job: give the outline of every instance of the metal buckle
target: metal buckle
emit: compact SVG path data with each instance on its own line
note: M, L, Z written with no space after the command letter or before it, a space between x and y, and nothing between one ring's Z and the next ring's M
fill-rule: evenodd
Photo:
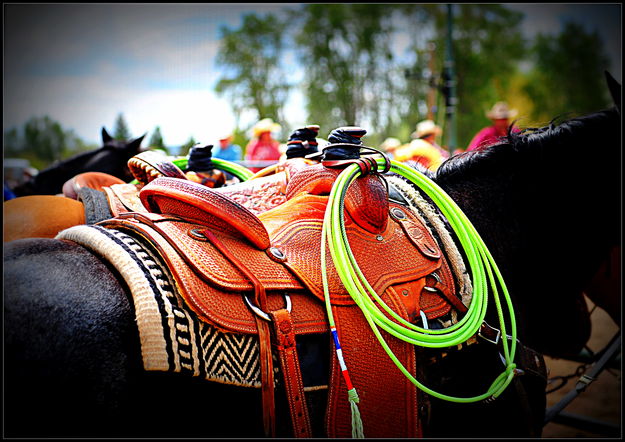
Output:
M492 343L496 345L499 343L501 336L501 332L500 330L490 326L484 321L477 334L480 337L486 341ZM482 329L487 329L491 331L496 331L496 336L495 338L491 338L482 333Z
M254 313L263 319L267 320L267 321L271 322L271 317L267 313L263 312L260 308L253 304L250 300L246 294L243 297L246 303ZM290 298L288 294L284 294L286 307L285 308L290 314L292 305Z
M432 272L429 276L433 276L439 284L442 282L440 278L436 272ZM433 287L425 286L424 285L423 289L432 292L438 292L438 289Z

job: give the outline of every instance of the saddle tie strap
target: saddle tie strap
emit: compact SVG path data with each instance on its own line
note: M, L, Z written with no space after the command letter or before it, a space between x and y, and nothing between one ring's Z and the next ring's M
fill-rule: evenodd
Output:
M259 354L261 374L261 392L263 408L263 423L265 435L272 438L276 436L275 397L273 361L271 349L271 335L268 322L257 315L255 315L258 333L259 343ZM256 304L265 312L267 308L267 302L265 289L259 279L232 253L227 248L208 228L201 232L220 253L237 267L244 275L250 279L254 287Z
M292 318L287 308L269 312L273 322L276 339L276 347L277 347L284 378L284 382L287 395L293 428L294 437L312 438L312 430L305 397L302 378L296 344L296 337L294 331Z
M464 314L469 310L456 295L450 290L448 286L443 283L436 273L432 273L430 276L434 277L434 282L430 282L428 279L428 285L423 289L440 293L459 313Z

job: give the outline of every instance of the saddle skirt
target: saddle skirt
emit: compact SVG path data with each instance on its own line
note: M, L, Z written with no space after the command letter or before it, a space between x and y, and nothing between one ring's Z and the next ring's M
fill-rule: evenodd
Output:
M157 242L164 251L164 257L179 280L182 292L192 308L204 319L228 330L245 333L256 333L255 318L240 293L254 293L254 287L248 276L224 255L223 249L231 251L257 278L267 293L268 303L278 307L284 302L282 293L289 292L293 303L294 325L298 333L314 333L327 330L320 265L322 223L328 196L311 194L305 189L295 193L283 204L256 216L244 207L214 190L185 181L159 177L141 190L142 203L151 213L128 213L100 224L104 226L133 230ZM350 188L346 198L346 229L352 251L364 275L378 294L390 290L399 292L408 316L414 320L419 317L422 304L428 319L435 319L448 313L455 301L453 276L439 247L421 221L408 209L385 199L380 211L386 213L385 223L370 221L380 204L349 205L354 199L366 199L369 193ZM343 286L334 267L329 251L326 250L331 301L334 305L355 305L354 301ZM213 234L221 248L206 238L208 232ZM422 290L426 286L436 285L438 292ZM309 293L313 295L320 302L311 302ZM363 182L363 188L373 184Z

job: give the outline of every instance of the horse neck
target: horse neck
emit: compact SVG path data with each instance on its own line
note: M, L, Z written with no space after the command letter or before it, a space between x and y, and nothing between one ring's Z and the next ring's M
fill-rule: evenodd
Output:
M583 289L595 272L611 245L619 242L620 208L619 164L620 131L613 128L614 118L613 114L588 122L584 121L550 141L545 139L538 143L504 144L492 147L483 153L461 155L439 169L435 179L466 214L488 247L502 273L522 322L534 328L538 322L553 324L564 330L566 318L554 319L568 303L580 298ZM540 347L540 339L547 340L546 334L527 330L530 343ZM596 162L597 170L589 169L589 158L596 157L598 149L605 158ZM569 314L574 310L569 304Z
M620 117L616 111L608 110L570 121L544 136L530 137L521 142L493 146L486 151L461 155L439 169L435 179L463 209L481 234L491 239L494 249L500 246L510 249L503 241L528 244L520 248L536 247L534 251L550 249L556 246L568 248L569 244L591 237L593 244L583 245L582 250L591 251L594 243L604 246L616 238L619 227L620 165Z
M59 163L51 166L45 169L35 176L33 182L35 193L46 194L52 194L61 193L63 185L66 181L83 172L93 171L107 173L123 180L128 181L133 178L126 166L126 163L130 157L132 152L126 154L124 150L104 146L95 150L78 154Z

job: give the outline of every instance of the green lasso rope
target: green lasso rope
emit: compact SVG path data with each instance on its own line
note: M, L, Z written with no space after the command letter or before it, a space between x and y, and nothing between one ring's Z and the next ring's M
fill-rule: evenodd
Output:
M217 169L228 172L235 176L242 181L246 181L255 174L252 171L245 167L236 163L217 158L211 158L212 163L216 166ZM172 159L172 163L174 164L182 170L186 168L188 164L188 159L185 155L184 157L176 157ZM134 179L130 184L138 184L138 180Z
M447 194L431 180L413 169L392 160L390 170L406 178L425 192L440 209L457 235L467 257L473 278L473 298L466 314L459 322L445 329L439 330L425 329L412 324L400 317L389 308L375 292L361 273L348 244L343 215L345 195L349 186L361 173L357 165L351 164L339 175L330 194L323 224L321 259L324 295L331 328L336 328L330 302L325 255L326 240L329 245L332 259L338 274L352 298L362 311L369 325L387 354L404 375L416 386L432 396L452 402L469 403L497 397L507 388L515 374L514 358L516 351L516 325L513 308L506 286L493 258L477 232L466 216ZM391 350L380 333L378 326L396 337L414 345L436 348L450 347L466 341L476 334L484 320L488 303L488 291L489 285L492 291L500 323L506 368L493 382L485 393L472 397L455 397L436 392L423 385L408 372ZM507 341L503 311L497 288L497 281L503 292L511 326L511 345ZM391 320L380 310L379 305L400 324ZM386 160L381 157L375 161L382 167Z
M211 162L215 165L217 169L225 171L231 173L242 181L246 181L248 179L254 174L252 171L245 167L236 163L221 159L217 158L211 158ZM188 163L188 157L180 157L173 160L172 162L181 169L183 170L187 167Z

